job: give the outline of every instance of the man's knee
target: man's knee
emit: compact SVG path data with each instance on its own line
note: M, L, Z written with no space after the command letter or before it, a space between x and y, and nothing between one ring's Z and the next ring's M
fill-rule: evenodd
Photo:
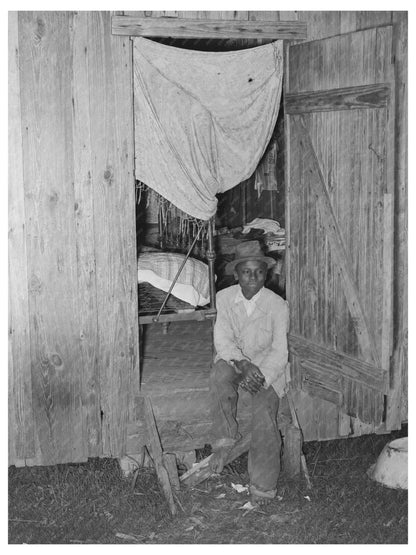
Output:
M233 367L224 360L220 359L220 360L213 364L211 371L211 382L218 385L222 385L231 383L235 383L238 376Z
M264 415L268 414L270 416L274 419L276 418L279 406L279 398L272 386L270 386L266 389L262 388L253 398L253 411L259 415Z

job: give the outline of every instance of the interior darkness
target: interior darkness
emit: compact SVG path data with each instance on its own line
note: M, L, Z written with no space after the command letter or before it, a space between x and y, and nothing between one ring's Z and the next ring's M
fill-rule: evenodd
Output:
M155 37L150 40L171 46L185 49L212 52L221 52L242 50L273 42L273 39L243 39L239 38L219 39L183 39L168 37Z

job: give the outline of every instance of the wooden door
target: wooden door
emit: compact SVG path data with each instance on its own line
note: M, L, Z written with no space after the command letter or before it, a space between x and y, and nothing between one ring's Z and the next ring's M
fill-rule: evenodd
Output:
M296 385L310 395L334 403L342 413L358 418L380 430L385 426L389 389L389 367L392 348L392 299L394 148L394 80L392 56L392 26L385 26L290 46L287 51L287 68L284 109L287 146L287 204L286 225L288 237L287 262L287 295L291 312L290 343L292 378Z

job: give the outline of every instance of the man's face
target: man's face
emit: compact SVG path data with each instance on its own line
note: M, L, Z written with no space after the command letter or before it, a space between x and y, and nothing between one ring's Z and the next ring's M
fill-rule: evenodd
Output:
M236 266L234 274L240 285L244 296L248 299L251 299L264 285L267 273L267 264L260 261L253 260L251 261L241 262Z

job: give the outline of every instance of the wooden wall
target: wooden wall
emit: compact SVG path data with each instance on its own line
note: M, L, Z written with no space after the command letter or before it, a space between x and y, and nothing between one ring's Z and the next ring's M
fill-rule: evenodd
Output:
M118 456L125 453L127 423L132 419L132 398L138 390L138 351L133 140L131 42L128 37L111 36L111 12L9 12L9 224L9 464L46 464L81 461L90 456ZM397 112L396 217L395 375L399 394L396 401L405 420L407 412L407 171L406 84L407 22L405 14L394 12L133 12L138 15L164 15L210 19L300 19L308 23L308 41L396 21ZM338 435L338 418L329 403L301 395L302 419L308 424L306 439L326 439ZM354 425L361 434L360 422L345 422L346 435Z
M10 12L9 29L10 105L9 128L9 194L9 351L10 355L9 374L9 463L14 464L49 464L86 460L89 456L118 455L125 449L127 421L138 374L137 286L135 253L131 54L129 38L111 37L111 14L103 12Z

